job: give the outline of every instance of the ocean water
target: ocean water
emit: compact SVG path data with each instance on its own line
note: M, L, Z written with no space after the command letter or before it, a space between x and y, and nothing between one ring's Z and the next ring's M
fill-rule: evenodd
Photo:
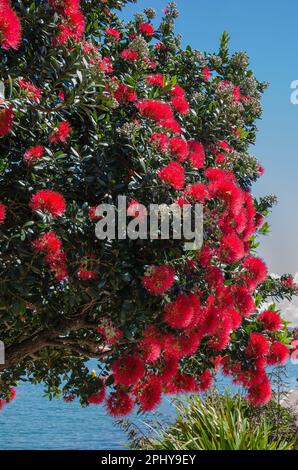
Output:
M102 406L90 406L82 409L78 402L65 403L61 400L49 401L43 394L42 385L34 385L23 383L17 388L17 398L9 405L4 408L0 415L0 450L55 450L59 449L100 450L106 450L127 449L127 439L125 433L115 425L114 420L108 416ZM290 389L298 388L298 366L289 362L287 368L288 374L287 383ZM169 420L174 414L174 410L169 400L165 399L157 411ZM222 388L230 384L222 377L219 381L219 387ZM133 421L141 426L144 418L134 416Z

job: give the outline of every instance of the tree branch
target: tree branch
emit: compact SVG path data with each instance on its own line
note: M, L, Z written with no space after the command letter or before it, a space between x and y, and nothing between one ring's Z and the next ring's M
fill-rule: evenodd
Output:
M62 347L66 348L70 346L74 350L78 353L91 357L102 357L108 353L108 351L102 350L103 351L98 350L97 345L85 339L66 338L68 336L61 337L61 335L65 335L71 331L77 331L81 329L92 329L97 328L98 324L88 323L85 318L78 318L68 321L62 321L54 331L48 330L44 330L36 332L34 334L20 342L7 347L5 351L5 364L0 366L0 370L10 368L16 365L30 356L34 357L34 354L48 347ZM85 345L85 348L81 348L80 343Z

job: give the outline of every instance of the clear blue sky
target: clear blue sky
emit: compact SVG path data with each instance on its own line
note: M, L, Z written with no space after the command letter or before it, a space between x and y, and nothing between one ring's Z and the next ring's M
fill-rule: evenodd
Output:
M271 271L280 274L287 272L296 273L298 269L298 251L297 246L298 224L298 187L297 183L298 161L297 140L298 142L298 105L294 106L290 101L291 90L290 85L293 80L298 80L298 65L297 2L293 0L276 1L264 0L241 1L237 0L213 0L208 2L203 0L177 0L176 3L180 12L180 16L176 23L176 32L182 34L184 46L188 44L202 51L217 52L219 36L226 29L231 35L231 50L245 50L251 58L251 66L258 78L270 82L270 87L263 100L264 113L262 121L259 121L259 132L257 143L252 152L265 168L265 174L255 186L254 193L259 196L274 192L279 197L279 203L270 219L271 227L271 234L269 238L263 238L260 253L266 260ZM139 0L137 4L126 6L124 14L125 19L131 18L134 12L139 12L148 7L153 7L160 13L167 4L167 0Z

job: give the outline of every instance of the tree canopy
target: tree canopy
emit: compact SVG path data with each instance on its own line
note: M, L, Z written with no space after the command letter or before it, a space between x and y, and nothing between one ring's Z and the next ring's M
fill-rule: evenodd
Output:
M273 302L297 294L291 275L273 278L257 254L258 236L269 232L265 219L275 202L275 196L254 199L250 188L264 170L250 152L256 137L256 123L262 112L260 101L266 85L255 78L245 52L230 53L228 33L222 34L219 50L212 54L181 47L181 38L174 33L174 20L179 15L173 1L168 5L159 26L155 25L155 11L149 8L126 24L116 12L129 2L121 0L17 0L0 0L0 79L4 93L0 101L0 338L5 344L5 364L0 367L0 408L14 397L18 381L44 382L48 397L61 396L68 402L79 396L82 405L104 403L112 416L129 414L136 404L141 411L149 411L159 403L163 393L205 392L220 368L248 390L248 398L255 405L266 403L272 394L266 366L284 363L288 356L289 333ZM96 208L101 203L115 204L119 195L125 195L130 205L202 203L204 207L204 244L200 250L184 250L185 240L100 240L95 236ZM90 371L87 359L97 359L98 370Z

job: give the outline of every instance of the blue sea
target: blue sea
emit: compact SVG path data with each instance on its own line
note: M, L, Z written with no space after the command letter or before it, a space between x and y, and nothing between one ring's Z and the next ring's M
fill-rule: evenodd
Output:
M105 412L104 408L100 406L90 406L82 409L79 402L65 403L61 400L49 401L43 394L43 385L33 385L26 383L21 383L17 390L17 398L0 413L0 450L56 450L60 449L99 450L106 450L127 449L127 439L125 434ZM288 375L287 383L290 389L298 388L298 366L289 362L287 367ZM174 416L174 409L169 400L165 399L158 410L161 415L169 419ZM134 416L133 421L141 426L145 417ZM219 379L219 388L228 385L225 380Z

